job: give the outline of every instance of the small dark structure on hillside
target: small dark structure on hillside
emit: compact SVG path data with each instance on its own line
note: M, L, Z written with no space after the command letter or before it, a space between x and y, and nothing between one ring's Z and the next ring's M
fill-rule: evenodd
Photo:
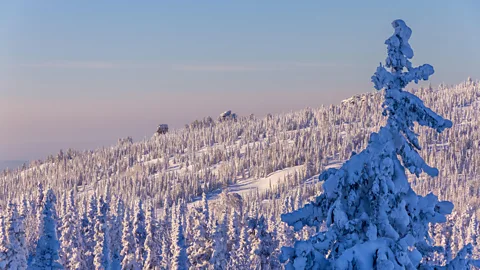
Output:
M236 120L237 116L236 114L231 112L231 110L228 110L220 114L219 120L227 120L231 119L232 120Z
M156 133L159 135L165 134L167 133L169 129L167 124L160 124L157 129Z

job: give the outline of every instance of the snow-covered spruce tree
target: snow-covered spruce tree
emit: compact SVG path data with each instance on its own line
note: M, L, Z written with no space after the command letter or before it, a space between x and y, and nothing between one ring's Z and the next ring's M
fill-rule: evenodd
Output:
M60 255L63 266L68 269L86 269L86 266L82 257L84 249L84 245L81 237L80 225L78 222L78 214L76 206L74 199L74 192L72 189L66 202L66 207L65 212L62 219L62 225L60 229L61 233L60 241L61 245L61 250Z
M295 239L295 234L291 227L287 224L282 222L280 225L279 238L279 242L280 246L292 246ZM287 196L284 201L282 205L282 211L283 213L287 213L293 211L293 201L291 196Z
M170 248L172 241L171 233L172 227L172 211L171 202L168 196L164 199L163 212L163 217L161 220L161 228L160 232L161 238L161 265L163 269L168 269L170 266L171 251Z
M206 194L204 191L202 194L202 207L203 213L205 220L206 224L209 224L210 214L209 210L209 206Z
M90 198L86 215L86 219L83 220L82 228L84 237L85 247L86 251L85 252L85 262L88 269L92 269L93 267L94 252L95 244L94 235L95 237L95 228L96 218L98 214L97 199L95 192Z
M19 269L19 270L27 268L27 252L25 240L25 231L23 225L23 219L19 215L17 209L17 205L11 202L10 201L8 208L9 218L7 224L7 232L8 240L6 262L5 269Z
M95 228L95 232L94 239L96 244L94 250L94 258L93 263L95 269L100 270L110 269L111 267L110 239L108 221L108 215L109 207L108 202L103 199L103 196L100 196L99 199L98 210L98 214L96 219Z
M133 233L133 225L131 219L130 211L128 208L125 212L125 218L124 216L123 226L122 245L123 247L120 254L122 259L121 266L121 270L136 270L141 269L140 265L136 262L135 255L136 248L135 247L135 239Z
M20 216L24 219L28 216L30 211L29 210L29 203L25 195L23 195L22 198L19 211Z
M270 232L268 232L268 228L267 223L263 215L258 219L251 219L249 222L249 227L253 229L254 235L251 242L252 248L251 252L250 261L255 269L278 269L278 261L272 256L278 246L278 244L273 238Z
M37 216L33 209L34 207L33 201L27 199L26 195L23 195L20 206L19 213L22 220L23 226L25 229L25 236L26 246L27 258L30 256L29 251L33 251L36 243L37 238L33 239L37 234L35 229L38 228L37 223Z
M136 248L141 250L142 258L144 254L144 246L146 237L145 218L145 213L143 207L143 203L141 199L136 202L137 203L135 207L135 214L133 226L134 226L133 232L134 232Z
M173 248L173 253L171 261L171 269L176 270L184 270L188 269L188 260L186 252L186 245L184 236L183 232L182 221L182 217L176 214L174 218L175 222L173 228L172 234Z
M472 214L468 229L468 238L467 242L472 243L470 244L474 245L474 252L476 248L478 243L479 231L479 226L475 210Z
M231 214L229 219L228 228L228 239L227 248L229 252L231 252L233 248L238 248L239 241L240 235L240 229L239 218L237 212L233 207L231 210Z
M184 199L181 199L179 202L178 211L178 215L181 220L183 230L184 234L184 239L185 237L185 232L187 225L187 220L186 216L187 212L187 208L186 203Z
M190 212L194 219L193 231L194 233L190 245L187 250L188 257L190 264L190 269L205 269L208 267L209 263L212 253L212 244L209 236L206 222L204 213L199 209L195 208Z
M161 262L160 260L161 268L164 269L169 269L171 265L171 253L170 249L171 245L171 239L170 235L166 234L165 233L162 237L162 243Z
M56 199L52 189L48 189L45 194L42 201L42 206L39 210L38 215L40 218L39 237L36 248L35 256L32 263L31 269L63 269L63 268L59 261L59 253L60 245L57 236L56 211L55 207Z
M451 240L451 253L452 260L454 256L453 255L460 251L461 248L460 243L462 241L460 235L459 229L457 227L453 227L452 229Z
M30 256L35 256L36 248L37 243L40 236L38 229L42 227L41 223L43 218L42 215L43 204L45 192L44 191L43 184L37 181L37 190L36 197L32 201L31 214L32 214L30 227L31 226L38 230L32 230L28 233L28 237L27 241L28 249L31 252Z
M460 217L461 218L456 221L459 230L460 244L461 248L469 242L468 236L468 230L471 219L471 216L474 211L473 210L472 205L468 204L465 210L461 213Z
M117 198L116 209L116 213L114 217L112 217L112 226L110 231L111 241L112 264L112 268L115 269L120 268L120 266L122 259L120 254L122 249L122 242L123 226L125 211L125 206L123 201L121 198Z
M8 243L7 238L5 227L5 219L4 215L0 213L0 269L5 269L7 261L7 247Z
M228 261L228 256L226 231L227 227L225 223L226 223L226 219L224 217L224 222L216 224L215 228L215 232L213 235L213 250L212 255L210 261L210 268L217 270L225 269ZM223 215L226 216L226 213Z
M148 207L146 218L146 231L147 233L145 241L145 245L144 249L146 254L145 255L145 260L143 268L146 269L159 269L160 265L159 254L159 250L160 246L157 241L158 227L154 207L151 203Z
M42 221L42 217L41 215L43 208L44 193L43 184L39 182L37 184L37 197L35 203L35 207L33 208L37 214L38 221L40 222Z
M443 260L447 263L449 263L450 262L452 258L452 254L451 239L450 235L443 234L442 241L441 243L444 248L443 256ZM442 259L442 256L439 257Z
M240 236L238 247L238 249L233 250L230 258L230 262L229 264L235 269L248 269L250 265L249 258L249 251L250 253L248 238L249 238L247 226L242 226Z
M431 176L438 176L438 170L428 166L417 151L420 147L417 136L413 131L414 123L430 127L439 132L452 126L451 122L442 118L425 106L419 98L403 89L409 82L427 79L434 72L433 67L427 64L413 68L410 60L413 56L413 51L408 42L412 30L401 20L395 20L392 25L396 31L385 43L388 49L386 64L388 71L381 64L372 78L376 90L385 89L384 115L388 117L387 124L377 133L372 133L367 147L361 153L354 155L337 170L330 169L323 185L324 193L317 197L315 201L294 212L282 215L282 220L298 230L305 226L319 227L325 221L328 228L305 241L297 241L293 248L286 247L282 248L281 262L287 262L286 269L434 269L421 260L435 250L428 242L428 223L446 222L445 215L451 213L454 204L447 202L439 202L436 196L431 193L424 197L416 194L412 189L407 179L405 168L415 175L425 172ZM461 264L470 262L460 258L451 263ZM468 254L467 246L460 255Z

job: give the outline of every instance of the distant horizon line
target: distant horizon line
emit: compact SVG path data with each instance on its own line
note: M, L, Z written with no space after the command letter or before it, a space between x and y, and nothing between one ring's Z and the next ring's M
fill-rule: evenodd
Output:
M104 144L97 147L81 149L69 148L61 148L57 150L53 153L46 155L41 158L35 159L29 159L25 160L21 159L0 159L0 172L8 168L13 170L18 168L25 164L29 165L30 162L35 161L44 161L47 156L53 155L57 153L62 150L71 149L81 152L88 151L94 151L101 148L114 146L116 144ZM473 82L480 83L480 78L474 78L469 75L466 79L458 83L450 84L444 82L438 83L434 89L444 85L451 86L460 85L469 81L469 79ZM352 95L348 98L344 99L337 103L331 103L334 104L340 104L345 101L349 100L351 98L365 94L374 94L379 92L373 89L373 91L365 92ZM274 113L272 115L277 115L285 113L289 113L304 110L313 107L307 106L301 109L295 110L290 110ZM416 89L425 88L425 84L414 84L420 87L411 87L405 89ZM207 115L209 116L205 116L191 120L190 123L194 121L210 117L214 118L215 116ZM181 127L171 129L176 131L184 129L188 123L184 123ZM13 169L5 165L8 163L12 163L16 164ZM145 137L138 140L132 137L135 142L139 142L148 137L144 136ZM267 113L261 117L263 117L272 113ZM327 104L323 104L320 106L328 106ZM153 135L155 132L152 132ZM245 117L248 115L244 115Z

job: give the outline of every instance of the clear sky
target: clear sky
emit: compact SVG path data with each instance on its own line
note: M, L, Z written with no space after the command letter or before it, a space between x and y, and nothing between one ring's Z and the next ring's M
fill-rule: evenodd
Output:
M432 83L457 84L469 77L480 80L480 2L476 0L454 1L281 1L5 1L0 4L0 160L27 160L41 158L62 148L88 149L114 143L118 138L132 135L135 141L152 134L159 123L167 123L174 127L180 127L194 119L217 115L224 110L231 109L241 115L274 113L333 103L357 93L372 91L370 77L386 54L384 40L392 34L391 21L398 18L404 19L413 31L411 44L415 52L414 64L431 63L436 71Z

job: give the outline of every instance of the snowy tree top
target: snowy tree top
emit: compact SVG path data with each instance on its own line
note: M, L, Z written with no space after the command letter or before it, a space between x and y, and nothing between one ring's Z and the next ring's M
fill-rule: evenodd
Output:
M423 170L431 176L437 176L439 171L428 166L418 154L417 150L421 149L417 136L413 130L415 122L423 126L427 126L436 129L438 133L452 126L452 122L445 119L428 108L424 105L423 101L413 94L402 90L403 88L413 81L417 84L419 80L426 80L435 72L431 65L427 64L417 67L413 67L409 59L413 58L413 51L408 41L412 32L403 20L395 20L392 24L395 33L385 41L387 48L387 56L385 66L391 70L387 71L381 63L372 77L375 89L380 90L385 88L384 115L388 115L387 127L394 133L400 132L402 138L398 138L397 153L402 156L404 165L410 172L419 175ZM403 72L406 67L407 71Z

